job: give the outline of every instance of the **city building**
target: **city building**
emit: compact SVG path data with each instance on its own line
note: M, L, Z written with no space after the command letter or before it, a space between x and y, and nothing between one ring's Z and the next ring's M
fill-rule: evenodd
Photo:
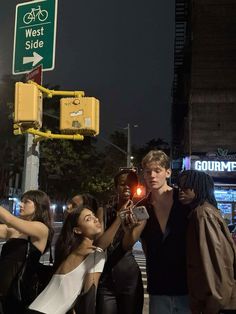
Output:
M236 170L235 166L236 158L236 125L235 121L236 113L236 6L235 0L176 0L175 43L175 62L173 87L172 128L172 153L173 159L187 157L184 161L186 170L186 160L190 168L206 171L214 177L218 206L222 209L222 213L228 217L230 221L235 222L234 213L236 209Z

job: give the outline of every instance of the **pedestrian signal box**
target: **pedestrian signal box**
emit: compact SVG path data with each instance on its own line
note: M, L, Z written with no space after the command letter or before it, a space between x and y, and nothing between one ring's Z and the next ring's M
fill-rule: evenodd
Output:
M87 136L94 136L99 134L99 100L93 97L79 97L75 98L61 98L60 103L60 129L62 133L69 134L79 134Z
M42 92L38 90L38 89L35 85L28 83L17 82L15 85L15 93L14 116L14 123L26 128L31 128L39 129L42 125Z

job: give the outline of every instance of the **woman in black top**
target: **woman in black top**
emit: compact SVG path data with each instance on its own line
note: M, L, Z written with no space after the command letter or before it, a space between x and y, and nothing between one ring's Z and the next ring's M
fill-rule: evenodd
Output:
M122 247L122 240L124 233L121 225L107 250L107 258L97 291L97 314L141 314L143 306L143 287L140 269L131 251L125 252ZM121 171L115 176L114 181L118 196L118 201L114 206L106 209L104 213L104 224L106 230L113 224L120 210L125 208L131 201L138 183L138 179L136 173L132 170L126 169Z
M8 241L3 245L0 258L0 297L2 308L2 313L7 314L20 313L24 312L24 306L32 302L30 291L27 295L28 300L24 300L25 304L21 303L15 299L11 292L11 287L14 280L22 266L25 260L29 242L29 256L27 260L31 262L27 264L33 272L35 266L36 267L41 256L43 254L50 243L52 235L52 231L50 209L50 200L45 192L37 190L31 190L23 194L20 205L20 218L14 216L7 210L0 206L0 220L3 224L0 224L0 238ZM34 274L27 269L26 270L29 287L32 282L32 274Z

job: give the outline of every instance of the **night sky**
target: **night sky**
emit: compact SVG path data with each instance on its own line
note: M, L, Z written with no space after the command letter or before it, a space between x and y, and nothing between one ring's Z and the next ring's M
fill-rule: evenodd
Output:
M43 78L43 84L60 85L60 90L84 90L87 96L93 96L99 99L101 103L101 121L100 134L106 139L113 130L121 131L128 124L139 124L138 128L131 130L132 142L141 146L153 138L161 138L170 143L171 131L170 127L171 111L171 89L173 77L174 15L174 0L150 0L146 1L138 0L134 1L124 0L115 1L111 0L58 0L58 18L55 69L44 73ZM11 74L14 31L15 5L27 1L2 0L0 14L0 80L4 74Z

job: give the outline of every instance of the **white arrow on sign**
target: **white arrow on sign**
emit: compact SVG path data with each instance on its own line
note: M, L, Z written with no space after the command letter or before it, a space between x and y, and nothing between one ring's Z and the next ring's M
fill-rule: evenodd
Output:
M33 62L32 66L34 66L40 62L43 58L42 56L35 52L33 52L33 56L31 57L23 57L23 64L27 64L28 63Z

